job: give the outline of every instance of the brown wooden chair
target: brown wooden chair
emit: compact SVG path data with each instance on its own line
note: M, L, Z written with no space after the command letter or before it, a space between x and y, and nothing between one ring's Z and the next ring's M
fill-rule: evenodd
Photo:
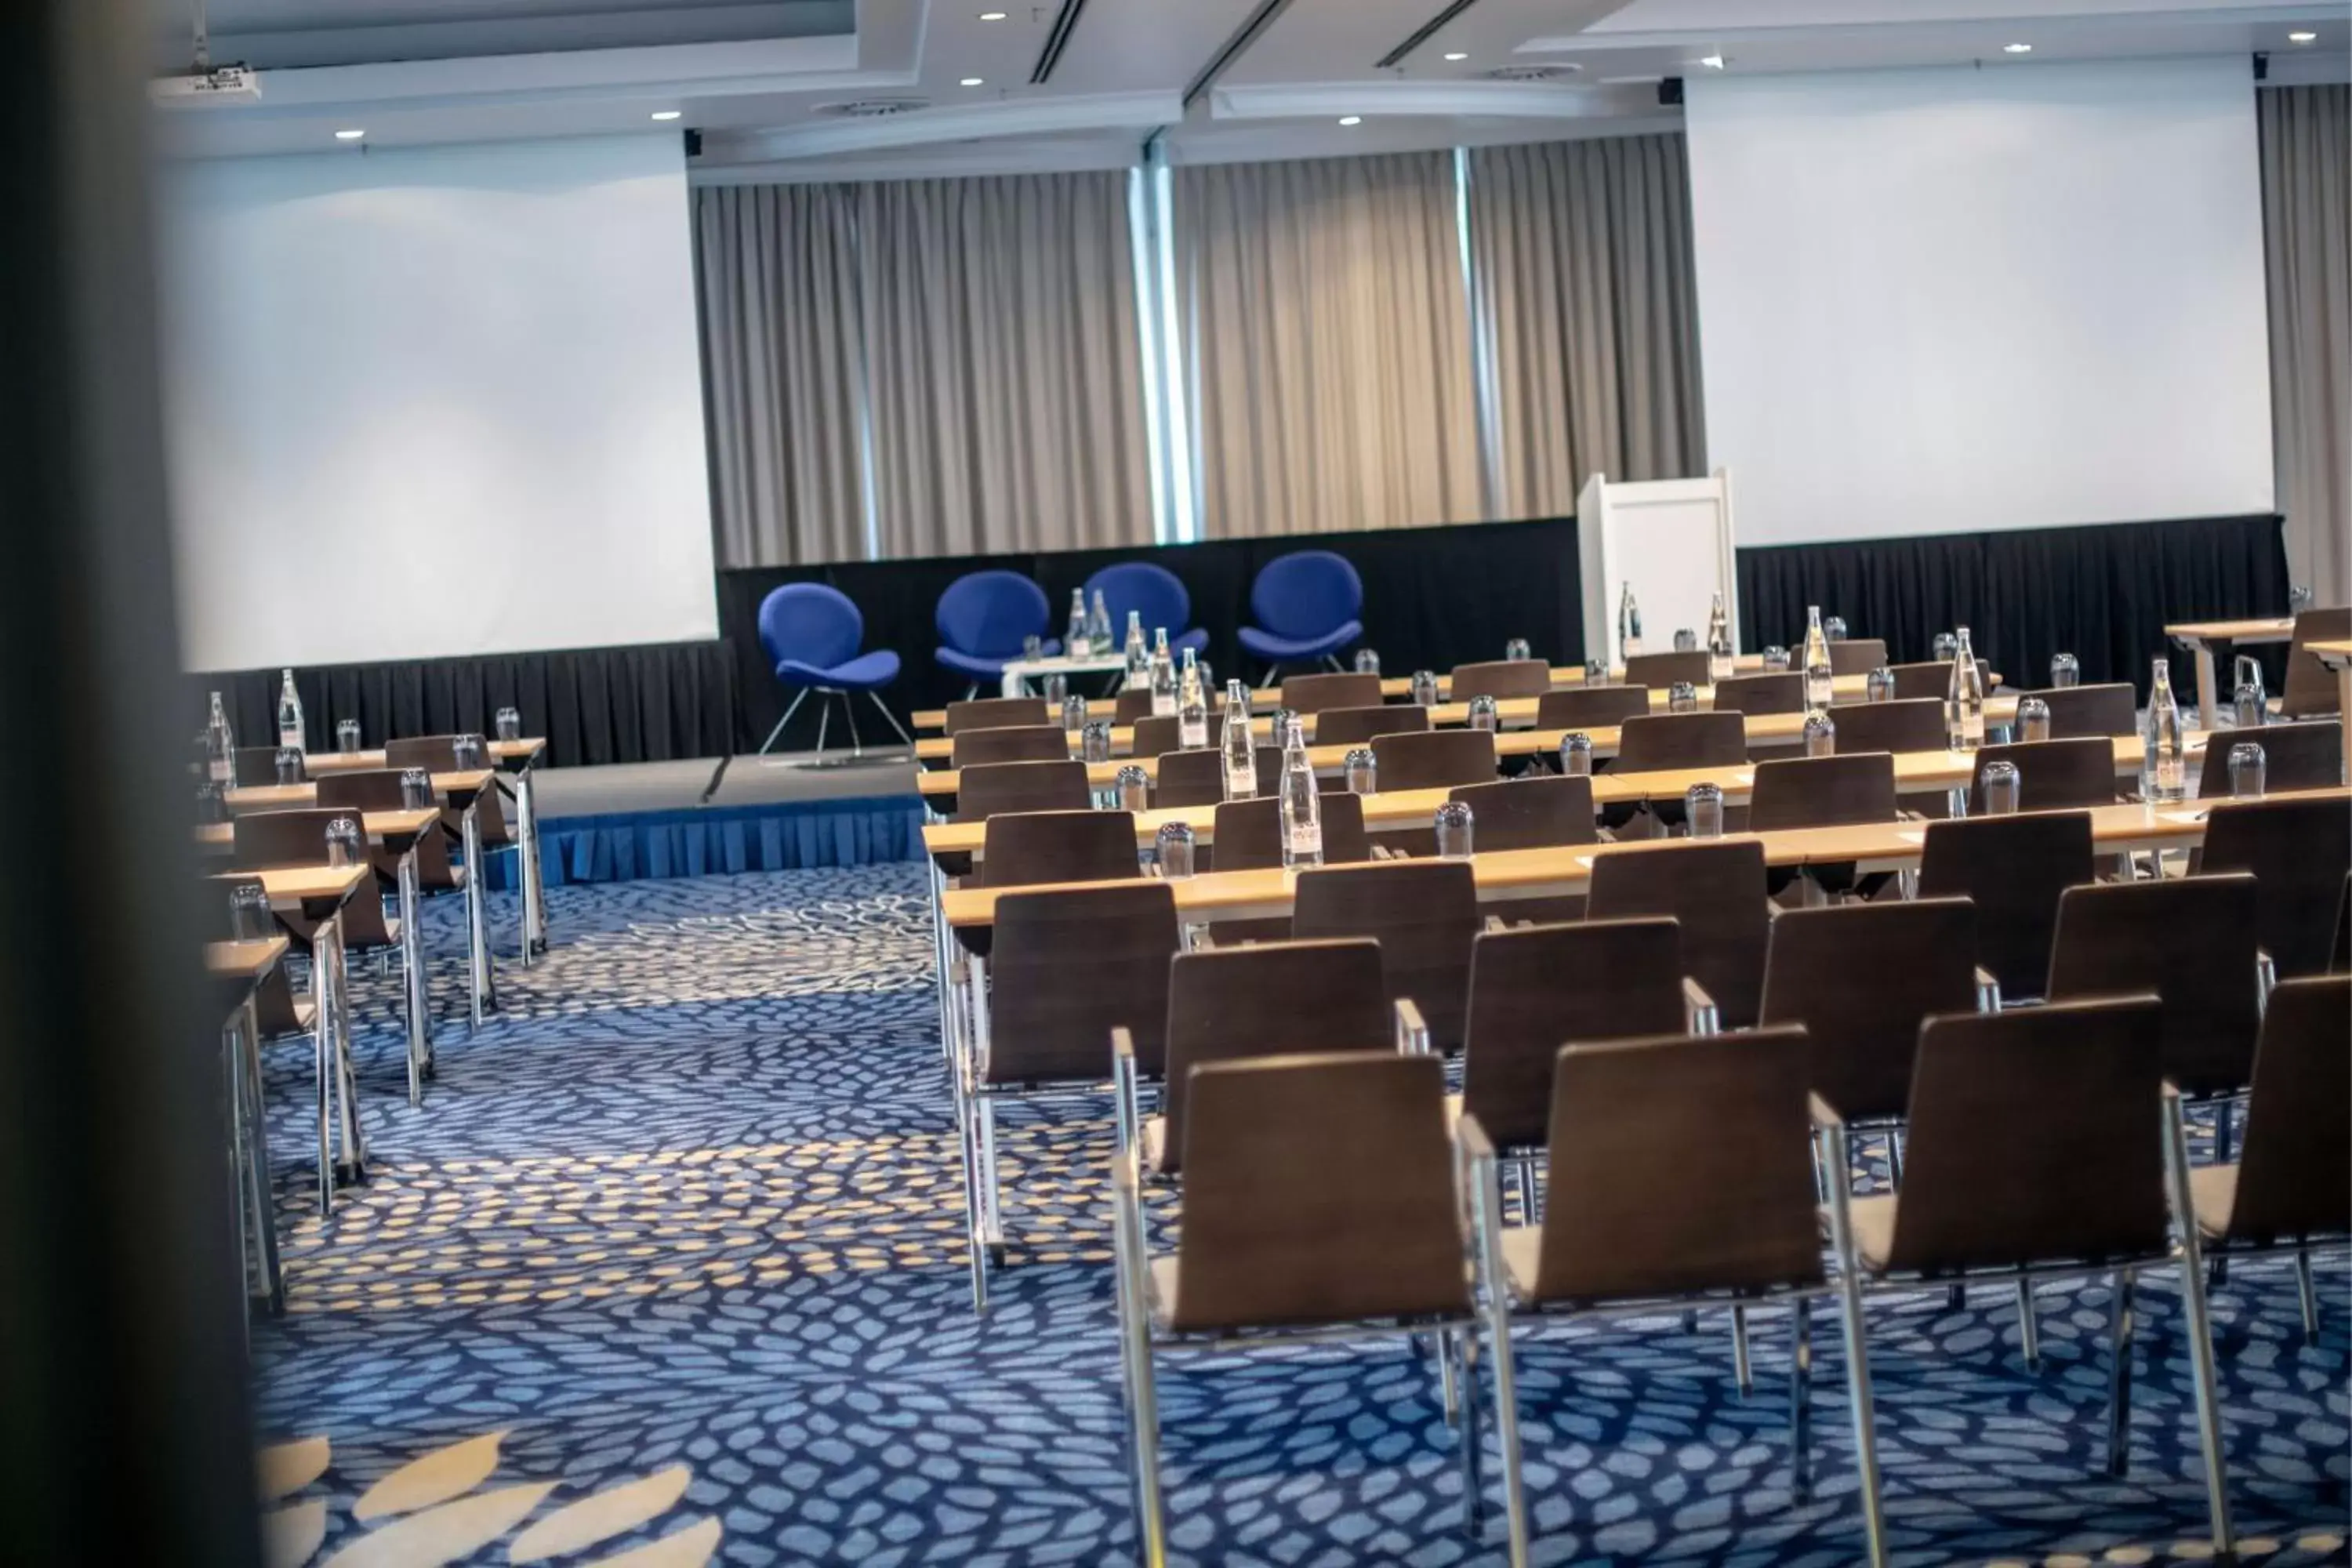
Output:
M2294 1252L2305 1342L2317 1338L2318 1302L2309 1259L2313 1244L2339 1244L2352 1235L2352 1190L2344 1178L2352 1163L2352 976L2336 975L2284 981L2271 994L2256 1054L2242 1156L2238 1162L2197 1165L2187 1173L2200 1237L2215 1253Z
M988 1268L1003 1266L1006 1247L994 1132L995 1105L1003 1099L1036 1101L1107 1095L1113 1076L1111 1030L1125 1029L1132 1055L1156 1075L1163 1059L1170 964L1182 946L1171 888L1163 881L1142 881L1128 885L1010 894L996 901L990 963L972 969L972 984L987 986L986 1006L974 1013L989 1021L969 1058L955 1064L955 1088L975 1310L985 1310Z
M2061 898L2066 889L2094 881L2093 840L2089 816L2077 811L1937 821L1927 825L1916 892L1919 900L1967 898L1975 903L1977 962L1998 981L2003 999L2040 998L2045 993Z
M401 773L386 769L330 773L320 776L314 785L319 806L359 813L399 811L405 805ZM459 891L465 887L466 868L452 863L446 836L435 831L418 835L413 848L420 893ZM377 843L370 842L371 861L381 882L397 888L399 856Z
M1949 739L1942 698L1916 699L1833 705L1829 713L1834 728L1834 749L1839 754L1879 751L1894 753L1944 750Z
M2225 799L2231 795L2227 755L2234 744L2249 742L2261 745L2264 752L2264 787L2266 792L2336 787L2344 784L2341 721L2330 720L2266 725L2259 730L2218 731L2209 735L2200 775L2199 796L2204 799Z
M1021 697L950 701L945 708L944 733L951 738L969 731L1004 727L1033 727L1055 721L1059 716L1050 712L1044 698Z
M1131 812L1079 810L996 814L986 818L979 885L1001 888L1052 883L1122 880L1141 876L1134 816Z
M2161 997L2161 1066L2165 1077L2197 1096L2231 1095L2248 1083L2260 1022L2261 987L2257 966L2258 895L2253 878L2242 872L2206 877L2072 887L2062 896L2047 994L2051 1001L2145 992ZM2230 1118L2224 1113L2216 1136L2226 1152Z
M2168 1222L2166 1140L2150 1132L2164 1127L2168 1103L2160 1066L2161 1005L2149 997L2122 996L1994 1014L1937 1016L1921 1029L1909 1109L1906 1171L1899 1192L1849 1200L1857 1261L1865 1280L1915 1292L1920 1281L2013 1281L2020 1300L2020 1346L2029 1365L2039 1364L2033 1282L2048 1275L2109 1276L2111 1336L2107 1474L2121 1477L2127 1457L2133 1282L2136 1268L2171 1261L2179 1267L2216 1539L2224 1558L2230 1552L2204 1285L2191 1226L2176 1247Z
M1155 781L1152 796L1156 809L1218 805L1225 799L1222 751L1209 749L1160 753L1155 762ZM1278 792L1283 753L1278 747L1261 745L1255 749L1256 793L1269 796Z
M331 822L361 816L346 809L309 809L241 814L234 818L232 864L238 871L323 866L329 863L326 832ZM385 914L383 889L371 867L341 910L341 940L346 950L389 950L398 947L400 921ZM318 926L297 913L280 910L278 921L306 950L316 935Z
M1885 753L1842 752L1834 755L1774 760L1757 763L1749 798L1748 819L1750 830L1758 832L1895 821L1897 816L1893 758Z
M1381 944L1386 998L1391 1003L1409 1000L1417 1006L1432 1049L1450 1053L1462 1047L1472 942L1481 928L1471 866L1462 861L1418 860L1322 868L1298 875L1292 910L1292 934L1299 940L1370 937Z
M1399 703L1360 708L1326 709L1314 716L1308 727L1311 743L1318 745L1361 745L1382 734L1425 732L1431 728L1428 710L1416 704Z
M1073 755L1069 734L1057 724L995 727L964 731L951 741L951 765L959 771L974 766L1010 763L1066 761Z
M1713 710L1755 715L1801 712L1805 710L1804 677L1799 672L1777 672L1728 677L1714 684Z
M1879 638L1829 639L1828 646L1833 676L1864 675L1885 665L1887 657L1886 643Z
M2278 976L2287 978L2322 974L2327 968L2337 908L2347 874L2352 874L2352 812L2341 799L2286 799L2233 802L2224 799L2212 805L2196 869L2199 875L2246 871L2255 877L2257 938Z
M1279 868L1283 863L1279 801L1270 794L1248 800L1223 802L1216 805L1212 846L1214 868L1221 871ZM1372 858L1360 796L1328 789L1318 791L1324 859L1327 864L1363 863ZM1222 922L1211 928L1222 942L1228 922ZM1288 921L1272 922L1287 934Z
M1932 1015L1998 1008L1998 984L1976 965L1978 912L1967 899L1924 900L1783 911L1770 924L1760 1015L1762 1026L1803 1025L1810 1086L1850 1126L1898 1120L1908 1104L1914 1058L1922 1021Z
M1571 687L1549 691L1538 698L1536 728L1549 730L1585 731L1618 727L1630 719L1652 714L1648 688L1637 686Z
M1316 713L1333 709L1368 707L1382 704L1381 677L1372 673L1338 672L1286 677L1280 684L1280 704L1298 715Z
M432 773L456 770L456 734L388 740L385 748L387 768L396 771L420 767ZM485 850L502 847L511 843L499 789L494 785L482 791L476 800L477 835ZM443 827L453 842L463 843L462 813L452 805L443 809Z
M1113 722L1115 726L1130 726L1142 720L1153 716L1153 695L1148 688L1122 690L1114 699Z
M2019 771L2019 809L2024 811L2073 810L2116 804L2118 773L2112 741L2105 736L1984 746L1976 752L1969 799L1969 813L1980 816L1984 812L1983 774L1994 763L2008 762Z
M1449 792L1449 799L1468 805L1473 812L1474 845L1477 851L1521 849L1594 843L1599 840L1591 778L1551 775L1456 786Z
M2020 700L2040 699L2050 710L2050 740L2062 740L2133 735L2138 731L2137 694L2129 681L2063 688L2053 688L2021 693Z
M1181 750L1181 719L1175 715L1139 718L1132 726L1131 754L1136 757L1154 757ZM1213 706L1207 715L1205 748L1214 752L1222 741L1223 715Z
M1540 698L1551 689L1551 672L1549 664L1535 659L1474 662L1456 665L1451 673L1448 700L1458 704L1482 695L1500 700Z
M1888 666L1895 681L1894 698L1897 700L1933 698L1940 702L1949 695L1952 660L1930 660ZM1991 669L1984 660L1979 659L1979 670L1986 690L1991 689Z
M1683 968L1713 998L1725 1028L1746 1028L1757 1023L1771 911L1766 894L1766 868L1760 843L1743 841L1696 841L1601 850L1594 856L1588 900L1588 918L1594 921L1668 915L1679 922Z
M1627 719L1621 726L1619 750L1612 770L1620 773L1717 766L1738 767L1748 762L1744 717L1738 713L1706 711L1683 714L1656 714Z
M1482 730L1447 729L1425 732L1377 735L1370 742L1377 765L1379 786L1382 792L1435 788L1491 782L1497 778L1497 761L1493 733Z
M2305 610L2295 616L2281 694L2281 716L2290 720L2336 715L2352 721L2352 715L2340 715L2340 688L2337 675L2306 649L2308 642L2352 639L2352 606Z
M295 996L284 963L272 967L257 987L256 999L258 1028L265 1037L293 1034L311 1034L316 1025L316 1013L310 999ZM217 936L225 941L235 934L225 921L218 929ZM240 883L225 882L219 885L232 892ZM250 884L257 889L262 885L257 880Z
M959 772L953 821L961 822L984 821L997 815L1046 811L1082 811L1090 807L1092 794L1086 763L1066 758L1060 761L987 763Z
M1685 652L1656 652L1631 656L1624 660L1624 684L1663 689L1679 682L1704 687L1710 680L1710 656L1703 650Z
M1181 1174L1187 1146L1185 1117L1189 1080L1202 1064L1297 1053L1394 1052L1399 1043L1393 1011L1383 996L1380 945L1372 940L1276 942L1184 952L1171 962L1159 1114L1144 1117L1137 1082L1148 1065L1123 1034L1112 1037L1114 1066L1122 1098L1121 1139L1130 1140L1144 1172L1170 1179Z
M278 782L276 767L278 748L275 746L236 747L232 754L233 785L239 788L276 785ZM299 782L307 782L310 774L305 767Z
M1479 1510L1475 1400L1463 1392L1472 1366L1464 1351L1475 1328L1473 1279L1444 1110L1442 1065L1427 1057L1292 1055L1262 1061L1217 1063L1193 1069L1183 1220L1173 1253L1154 1258L1147 1246L1135 1162L1121 1155L1112 1168L1118 1292L1141 1561L1161 1563L1167 1546L1160 1495L1155 1357L1166 1350L1202 1342L1226 1352L1246 1335L1333 1337L1336 1332L1434 1334L1442 1403L1463 1411L1457 1440L1463 1470L1464 1525L1475 1537ZM1524 1561L1527 1531L1508 1394L1513 1388L1507 1340L1491 1349L1514 1561Z

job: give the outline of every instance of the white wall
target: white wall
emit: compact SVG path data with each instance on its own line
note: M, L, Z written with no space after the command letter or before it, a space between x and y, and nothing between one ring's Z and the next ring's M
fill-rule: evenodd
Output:
M1687 104L1708 462L1732 470L1742 545L2270 511L2273 504L2263 265L2252 83L2245 58L1690 79Z
M682 150L675 135L658 135L198 162L167 169L164 221L168 427L184 661L194 669L318 664L703 638L717 635L689 219Z

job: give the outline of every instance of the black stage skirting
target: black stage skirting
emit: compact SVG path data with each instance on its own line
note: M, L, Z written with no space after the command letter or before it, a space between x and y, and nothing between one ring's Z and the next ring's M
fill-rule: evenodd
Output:
M1559 519L1139 548L726 571L718 575L720 641L349 666L297 671L314 746L331 746L336 721L357 716L371 746L392 735L489 730L498 707L517 706L530 731L547 735L554 764L656 761L751 751L765 738L785 703L757 640L759 603L783 582L821 580L842 589L864 613L866 647L898 650L905 668L885 698L901 716L961 696L966 679L935 664L934 605L944 588L963 573L996 565L1029 573L1048 594L1057 635L1070 591L1111 561L1154 558L1185 581L1217 674L1258 677L1236 642L1255 572L1273 556L1300 548L1330 548L1352 561L1364 580L1367 639L1391 675L1502 656L1507 638L1525 637L1539 658L1580 661L1583 632L1575 521ZM1967 623L1979 650L2016 686L2042 684L2053 653L2074 652L2086 681L2129 679L2145 687L2168 622L2284 614L2288 580L2279 517L2263 515L1750 549L1738 552L1743 647L1800 642L1808 604L1845 618L1854 636L1885 637L1895 660L1926 659L1936 633ZM277 670L198 678L193 727L201 722L203 689L225 688L239 735L253 743L273 734ZM804 711L782 747L812 744L814 715ZM871 710L859 723L869 742L883 726ZM1665 647L1674 628L1652 626L1652 638ZM2175 689L2189 694L2193 678L2179 668Z
M377 747L388 737L492 731L497 710L511 705L521 714L527 733L548 739L550 765L595 764L726 756L739 728L734 653L723 640L310 668L295 671L312 748L332 749L340 720L359 719L365 746ZM194 677L194 730L201 730L207 689L222 689L240 744L273 742L281 672L267 669Z

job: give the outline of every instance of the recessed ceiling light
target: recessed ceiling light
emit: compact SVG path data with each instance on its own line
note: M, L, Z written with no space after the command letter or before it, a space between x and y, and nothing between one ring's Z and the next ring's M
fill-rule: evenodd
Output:
M365 135L364 129L352 128L350 129L339 129L333 132L335 139L342 141L358 141Z
M1006 19L1006 13L1000 11L987 11L980 14L979 19L984 22L995 22Z
M1339 117L1338 123L1343 126L1354 126L1360 123L1361 117L1355 115Z
M1443 58L1448 61L1461 61L1469 58L1467 51L1454 51L1445 53Z
M976 76L961 79L960 85L965 88L973 88L983 85L983 79Z
M2011 43L2003 46L2004 52L2011 54L2024 54L2032 51L2032 46L2027 43Z
M682 111L672 110L652 111L650 118L656 121L672 121L680 119Z
M2308 44L2315 41L2317 37L2316 32L2307 31L2298 31L2288 34L2290 42L2299 45Z
M1702 57L1698 63L1705 68L1719 70L1725 68L1725 58L1718 53Z

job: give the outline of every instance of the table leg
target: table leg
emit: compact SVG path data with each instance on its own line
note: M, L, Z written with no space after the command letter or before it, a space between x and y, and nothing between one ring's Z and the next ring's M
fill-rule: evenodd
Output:
M331 924L332 1000L336 1014L334 1065L343 1162L337 1174L354 1183L364 1180L366 1173L365 1150L356 1103L356 1079L352 1050L352 1024L349 995L347 959L341 941L341 921L340 913Z
M2209 731L2219 728L2219 703L2214 650L2209 642L2200 639L2189 643L2194 657L2200 726Z
M525 767L516 777L516 794L522 893L523 961L527 966L537 953L545 952L547 945L544 893L535 805L535 767Z
M274 1317L283 1312L282 1279L277 1241L260 1065L257 1005L249 997L244 1007L239 1086L247 1139L244 1172L245 1192L268 1309Z
M422 1079L429 1062L429 1015L418 918L419 901L415 844L412 843L397 863L397 893L402 930L401 943L404 982L409 1089L412 1109L421 1107Z
M2352 782L2352 658L2338 668L2339 710L2343 741L2340 783Z
M486 1008L495 1005L491 991L490 964L487 943L482 858L478 800L468 803L463 816L463 846L467 874L466 900L468 922L469 965L469 1008L471 1027L478 1031Z
M334 1022L330 998L332 986L327 972L328 928L322 927L314 932L310 950L311 999L314 1016L315 1097L316 1103L317 1171L320 1216L331 1216L334 1173L331 1141L331 1034Z

